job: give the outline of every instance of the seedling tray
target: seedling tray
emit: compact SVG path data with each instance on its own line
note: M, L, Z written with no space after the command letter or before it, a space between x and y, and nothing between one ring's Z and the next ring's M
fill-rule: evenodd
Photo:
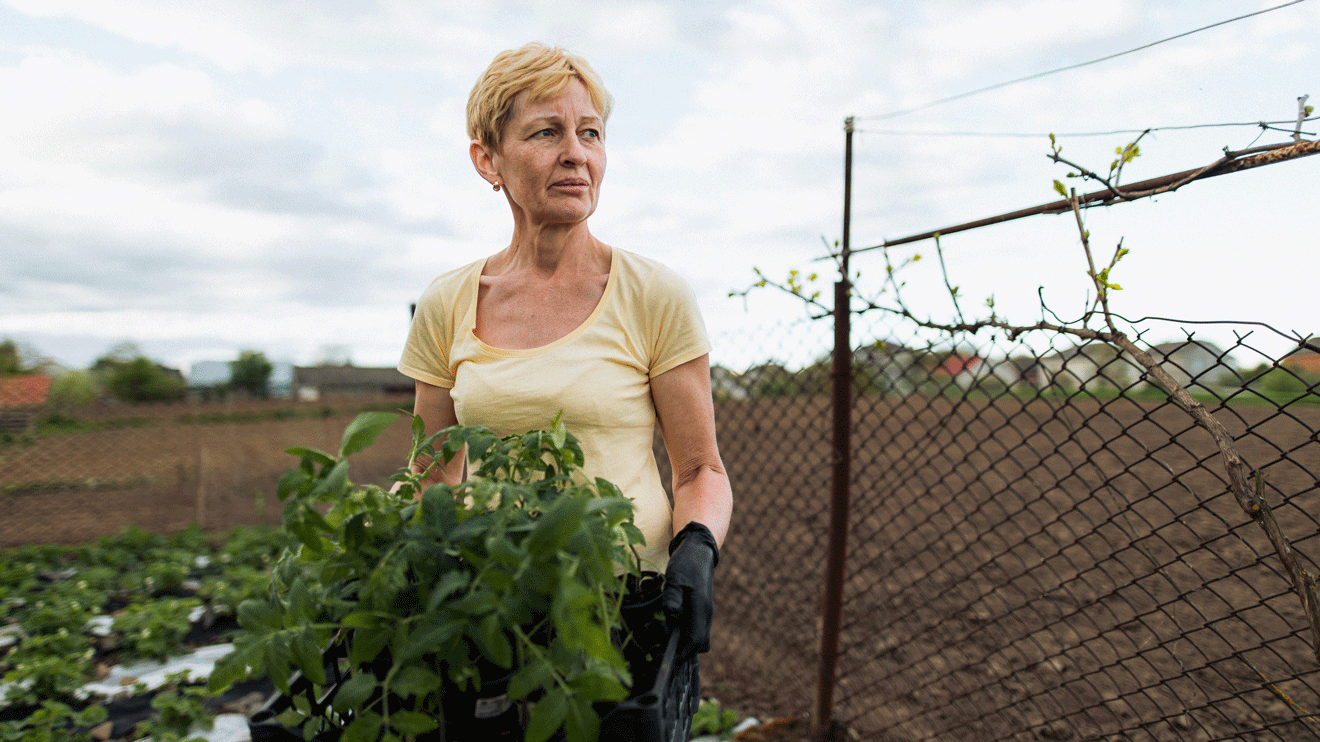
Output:
M690 735L690 721L700 702L699 660L694 656L684 661L679 658L679 631L666 629L667 636L658 663L649 665L643 660L633 659L631 668L635 682L632 696L616 704L598 704L597 709L601 716L600 742L687 742ZM347 676L338 674L336 669L343 650L332 646L323 655L331 682L319 699L315 695L312 683L297 673L291 677L290 686L292 696L277 692L249 721L252 742L338 742L342 729L331 726L307 741L299 730L280 725L275 718L293 705L293 696L303 695L314 714L330 719L331 699ZM506 724L498 732L488 728L472 736L455 723L447 731L417 736L417 741L438 740L457 742L478 738L483 741L495 739L521 740L523 736L518 726Z

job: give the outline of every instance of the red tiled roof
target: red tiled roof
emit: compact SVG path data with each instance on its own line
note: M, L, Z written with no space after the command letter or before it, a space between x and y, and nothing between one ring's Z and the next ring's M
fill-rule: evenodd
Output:
M52 380L50 376L38 374L26 374L22 375L0 376L0 408L26 408L39 406L45 403L48 395Z
M952 354L943 360L933 372L954 376L965 371L972 371L978 368L982 364L982 359L975 355L964 356L959 354Z
M1320 374L1320 353L1304 349L1294 352L1280 362L1281 366L1316 374Z

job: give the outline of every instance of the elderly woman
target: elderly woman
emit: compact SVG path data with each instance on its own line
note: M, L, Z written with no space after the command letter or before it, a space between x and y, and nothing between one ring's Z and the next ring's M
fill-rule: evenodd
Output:
M648 258L609 246L592 235L587 222L597 205L606 164L605 127L612 101L596 74L583 59L556 48L533 44L498 54L472 90L466 112L471 158L477 173L505 198L512 212L514 230L507 246L490 256L437 277L422 294L398 370L415 380L415 410L431 433L457 423L483 425L504 436L547 427L561 410L566 427L582 442L586 476L609 479L634 501L636 523L646 538L642 567L666 573L665 609L680 623L685 655L708 650L712 610L711 576L730 518L733 497L716 442L708 363L709 342L692 292L676 273ZM672 510L651 450L657 420L672 464ZM464 475L459 456L439 476L454 484Z

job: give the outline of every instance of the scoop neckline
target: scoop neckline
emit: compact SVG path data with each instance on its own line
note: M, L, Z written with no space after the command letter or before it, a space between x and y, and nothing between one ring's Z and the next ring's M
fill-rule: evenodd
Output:
M493 354L507 356L531 356L543 353L570 342L588 329L596 320L603 311L606 303L614 288L619 267L618 252L616 248L610 247L610 267L605 288L594 310L582 323L565 335L547 344L531 348L519 349L502 348L488 344L475 334L477 299L473 300L467 332L482 350ZM480 279L490 255L481 260L477 270L471 280L475 283L473 297L479 297L480 289Z

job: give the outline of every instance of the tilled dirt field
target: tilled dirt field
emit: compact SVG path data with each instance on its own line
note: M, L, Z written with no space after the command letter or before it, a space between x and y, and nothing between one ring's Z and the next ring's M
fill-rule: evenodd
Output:
M1263 532L1229 495L1213 441L1176 408L1126 401L1069 403L862 399L854 412L853 495L835 718L857 738L873 740L1320 739L1320 672L1304 612ZM736 491L735 521L719 565L715 649L702 660L705 690L741 712L762 718L806 715L815 697L832 460L828 402L817 397L718 404L722 452ZM282 449L305 445L333 451L351 414L327 417L219 425L165 425L53 437L0 455L6 485L18 471L50 471L49 484L5 491L0 544L85 541L131 524L166 532L198 519L209 529L279 520L274 482L293 461ZM1320 556L1320 408L1305 405L1282 415L1265 406L1218 412L1247 462L1264 473L1267 500L1299 555ZM400 423L353 463L356 481L379 481L403 461L408 433Z
M231 423L179 423L185 413L198 417L193 409L174 407L145 416L136 408L120 413L137 424L116 428L38 437L33 445L16 445L0 450L0 505L6 514L0 525L0 548L32 543L81 543L132 525L165 534L197 522L210 531L280 521L281 506L275 494L279 475L299 462L284 450L298 445L336 453L343 431L356 413L336 410L323 415L292 407L291 418ZM405 463L411 438L407 423L402 419L379 437L377 445L351 458L353 481L380 483ZM267 403L247 413L268 413L279 408ZM400 398L397 406L411 408L411 398Z
M1320 673L1306 616L1264 534L1229 494L1214 442L1177 408L1124 401L1074 404L864 399L857 403L847 584L835 716L863 739L907 740L1080 739L1315 739L1320 728L1309 715L1320 706ZM736 521L720 569L720 644L707 663L712 684L727 680L729 701L771 715L803 715L814 698L832 457L825 401L784 400L720 408L722 445L738 494ZM1265 407L1219 412L1247 463L1264 471L1267 501L1298 554L1317 556L1320 509L1320 409L1309 405L1282 416Z

